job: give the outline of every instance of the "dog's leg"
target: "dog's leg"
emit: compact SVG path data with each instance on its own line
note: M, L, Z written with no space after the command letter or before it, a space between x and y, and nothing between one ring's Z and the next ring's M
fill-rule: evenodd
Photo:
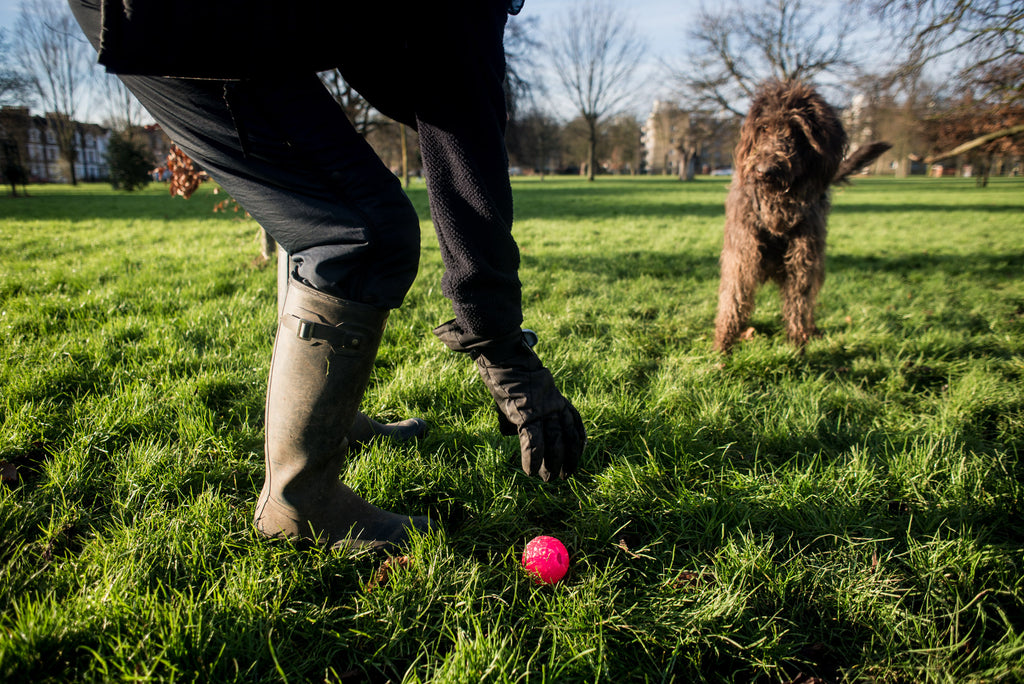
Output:
M754 307L755 295L758 284L758 269L744 262L742 254L728 246L722 251L721 262L721 275L718 307L715 328L715 349L723 353L728 353L740 335Z
M802 236L792 240L785 256L785 275L779 282L782 299L782 312L789 340L802 348L811 337L819 334L813 320L817 297L824 281L824 241L812 236Z

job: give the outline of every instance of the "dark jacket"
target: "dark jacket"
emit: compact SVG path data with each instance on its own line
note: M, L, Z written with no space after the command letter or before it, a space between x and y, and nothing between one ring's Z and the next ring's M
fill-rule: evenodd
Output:
M409 18L430 9L430 4L419 1L391 2L384 0L155 0L99 0L102 24L98 61L113 73L231 80L297 71L323 71L336 67L334 45L346 40L366 22L394 24L395 43L402 43L407 31L428 31L422 22ZM490 0L504 4L510 14L521 10L524 0ZM379 45L381 52L388 50L389 45ZM460 0L464 2L480 2L486 0Z
M303 0L152 0L99 0L102 20L98 61L113 73L201 78L236 79L297 70L326 70L332 67L326 48L344 37L344 26L339 26L327 12L311 13L310 3ZM322 5L344 4L327 2Z

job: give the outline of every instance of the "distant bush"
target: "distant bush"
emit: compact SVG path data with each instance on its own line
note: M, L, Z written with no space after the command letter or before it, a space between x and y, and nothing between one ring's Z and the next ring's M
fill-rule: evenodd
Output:
M129 192L147 186L151 179L150 173L154 166L149 149L145 143L126 133L114 133L108 142L107 157L111 185L115 189L122 189Z

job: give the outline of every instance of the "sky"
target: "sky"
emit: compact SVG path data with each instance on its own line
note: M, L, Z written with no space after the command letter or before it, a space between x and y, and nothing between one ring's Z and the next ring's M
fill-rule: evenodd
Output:
M695 15L700 3L694 0L611 0L614 6L628 9L629 16L636 24L638 33L647 39L652 52L667 51L679 46L685 36L690 18ZM520 17L537 16L542 27L555 24L577 0L527 0Z
M677 63L683 54L691 24L704 0L610 0L614 6L622 11L634 24L637 35L647 42L647 57L643 66L646 83L639 96L637 114L646 115L651 103L655 98L667 99L672 97L672 93L663 82L661 62ZM569 9L577 0L526 0L521 17L536 16L539 22L541 31L556 29ZM569 105L556 96L554 102L559 114L566 115Z
M13 25L17 17L20 0L0 0L0 28L7 29L9 34L13 32Z

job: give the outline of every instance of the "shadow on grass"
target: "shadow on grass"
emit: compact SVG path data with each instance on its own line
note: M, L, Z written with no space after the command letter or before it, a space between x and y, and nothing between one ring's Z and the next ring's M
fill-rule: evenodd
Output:
M610 253L600 256L585 255L577 256L522 256L522 268L543 271L586 273L616 280L643 277L665 280L717 280L719 276L719 254L705 249L688 253L678 252L633 250ZM965 276L984 281L1004 282L1008 275L1017 276L1024 267L1024 253L994 254L979 253L967 254L930 254L922 252L915 254L892 256L877 256L830 253L827 259L827 274L869 275L873 273L906 274L927 271L951 275Z
M696 202L684 195L679 202L654 202L635 199L636 191L624 193L622 199L602 193L593 197L567 190L554 190L544 194L542 201L538 200L517 202L515 215L517 221L536 219L554 220L571 219L581 220L619 218L630 221L643 217L676 217L719 218L724 220L724 202Z
M827 258L827 272L836 273L847 271L858 272L909 273L923 271L933 271L945 274L968 275L979 278L991 278L1003 281L1006 275L1018 276L1024 266L1024 252L999 254L991 253L951 254L930 254L923 251L918 253L895 256L870 256L843 254L830 254Z
M685 184L672 177L615 178L603 177L592 183L563 178L548 181L513 182L517 219L668 216L724 217L724 204L730 178L700 177ZM163 187L154 185L144 192L126 193L103 187L89 187L86 192L77 193L59 188L42 189L28 197L4 204L9 218L27 218L47 220L88 218L105 219L141 218L170 220L182 218L236 220L238 215L231 213L213 214L213 208L225 195L212 195L212 186L205 186L190 200L165 195ZM918 201L902 203L882 203L862 201L856 196L844 196L845 190L837 192L833 212L842 214L922 212L995 213L1020 212L1020 205L984 203L985 194L1024 187L1020 179L997 179L991 189L976 188L972 179L895 179L873 178L854 182L858 191L906 192ZM406 191L422 220L430 220L425 186L415 185ZM921 196L931 194L946 199L968 193L983 201L937 205L921 201ZM664 201L653 201L654 194L667 196Z
M834 203L832 209L833 214L856 214L925 213L941 212L945 216L958 213L981 214L993 214L1012 213L1017 214L1021 212L1021 206L1007 205L997 205L980 203L962 204L929 204L913 202L889 204L869 203L863 203L851 199L846 202Z
M238 222L240 214L229 212L214 213L213 208L224 197L202 192L187 200L177 197L155 195L151 192L127 193L110 190L91 189L87 194L37 194L18 202L12 202L4 205L6 219L49 220L115 220L138 219L174 221L189 220Z
M532 268L543 271L586 273L614 280L645 277L663 280L692 279L709 280L718 278L718 257L704 251L700 254L678 254L637 250L598 256L556 256L535 257L524 254L521 262L523 268Z

